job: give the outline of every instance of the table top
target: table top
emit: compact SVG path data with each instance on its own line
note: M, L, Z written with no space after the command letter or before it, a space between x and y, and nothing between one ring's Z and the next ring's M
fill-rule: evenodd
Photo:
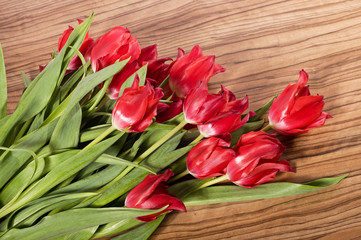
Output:
M325 110L333 116L324 126L301 136L283 139L287 149L284 155L298 173L279 174L277 180L301 183L318 178L339 176L348 173L348 177L336 186L308 194L272 199L189 207L187 213L171 213L153 235L152 239L339 239L354 239L361 236L361 136L361 1L347 1L325 0L319 1L297 0L282 1L278 0L235 0L167 1L163 0L143 1L128 0L48 1L42 0L34 1L24 0L20 1L0 0L0 38L6 63L9 97L8 106L9 113L13 111L24 87L21 79L20 70L32 78L38 73L38 66L48 63L53 48L57 47L57 40L67 25L76 25L76 18L85 19L94 9L95 15L90 33L94 38L118 25L128 27L143 47L157 43L160 57L176 57L178 46L188 51L198 43L207 55L216 55L216 61L228 70L212 78L209 89L216 90L222 83L239 97L249 95L251 109L256 109L280 92L288 84L297 82L299 70L304 69L310 74L311 93L318 93L325 96Z

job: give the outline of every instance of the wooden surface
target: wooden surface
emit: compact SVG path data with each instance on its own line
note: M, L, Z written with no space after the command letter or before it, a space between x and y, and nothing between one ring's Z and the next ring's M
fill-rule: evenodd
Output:
M217 62L228 70L211 79L211 89L217 90L221 82L240 97L249 94L252 109L259 107L288 84L297 81L299 69L305 69L310 75L311 92L323 94L326 100L325 108L334 118L328 120L325 126L298 137L284 139L288 147L285 156L298 173L280 175L278 179L295 182L304 182L323 177L338 176L349 172L349 177L335 187L310 194L274 199L210 205L188 208L188 213L171 213L155 233L153 239L361 239L361 79L361 1L302 0L242 1L233 0L171 1L120 1L116 0L110 1L91 0L87 1L0 0L0 41L3 47L7 70L9 98L9 112L13 111L23 89L20 70L32 78L38 73L38 65L47 63L61 33L69 25L76 25L76 18L86 18L94 8L95 16L90 35L96 37L117 25L127 26L144 46L157 43L161 57L175 57L179 46L188 52L195 44L199 44L207 55L214 54Z

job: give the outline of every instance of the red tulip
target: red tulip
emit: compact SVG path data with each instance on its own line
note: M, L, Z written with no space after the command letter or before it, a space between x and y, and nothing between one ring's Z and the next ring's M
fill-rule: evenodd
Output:
M130 128L127 132L141 132L145 130L152 122L157 113L157 106L160 99L162 98L163 94L160 88L155 89L148 83L144 86L139 86L139 79L137 74L132 87L125 89L121 97L119 97L113 109L112 116L112 125L119 130L124 130Z
M130 191L125 200L125 206L130 208L151 209L158 209L164 207L168 205L166 209L158 213L139 217L135 219L145 222L149 222L155 220L157 216L170 211L175 210L186 211L185 207L181 200L178 199L174 196L168 193L166 184L161 183L167 181L173 174L169 168L165 173L158 175L153 175L149 174L143 181L132 190Z
M223 107L226 103L226 101L222 95L218 94L208 94L207 82L203 81L198 83L198 86L192 89L187 96L184 103L183 109L185 116L186 122L197 125L199 124L203 124L213 117L217 115L217 114Z
M289 163L283 159L278 161L285 148L277 138L273 135L268 134L262 131L255 132L250 132L242 136L234 149L238 155L227 165L227 174L229 179L236 184L241 186L250 188L269 181L273 180L278 172L294 172Z
M323 100L323 96L318 95L314 96L311 96L307 86L305 86L308 80L308 74L302 69L299 76L298 82L295 84L287 86L280 96L275 99L270 109L269 118L269 122L273 129L284 135L297 135L305 133L310 129L324 125L326 119L331 117L328 113L322 110L325 103Z
M189 153L187 157L187 167L189 172L195 177L199 179L204 179L213 177L223 175L225 174L225 170L229 162L234 159L236 155L233 149L229 149L230 143L223 140L215 137L211 137L206 139L202 141L193 148Z
M215 56L204 56L200 47L196 45L189 54L184 55L183 49L178 52L178 58L171 67L169 75L169 83L170 87L175 93L179 97L183 98L197 85L198 81L208 82L211 76L226 70L219 65L220 64L215 64Z
M230 133L242 126L254 113L253 112L249 113L242 119L242 114L248 107L248 98L247 96L243 99L236 100L235 95L224 87L221 90L218 94L208 94L207 82L200 82L199 85L190 91L185 100L183 109L186 121L189 123L197 125L200 132L206 137L215 136L220 136L224 134Z
M91 63L93 71L95 72L108 66L112 64L117 60L121 61L130 58L128 65L137 60L139 56L141 51L140 46L137 39L131 35L129 30L119 26L117 26L108 32L98 38L95 43L91 52Z
M87 33L83 42L79 49L80 53L83 55L85 60L88 61L90 60L90 52L92 48L94 41L91 37L90 39ZM67 41L70 35L74 29L73 27L69 26L67 30L65 30L60 38L59 37L58 44L58 51L59 53ZM82 67L82 62L78 56L75 56L70 62L67 68L68 71L72 71L78 69L81 65ZM82 23L82 20L78 19L79 24ZM42 71L43 68L39 70Z
M203 124L197 126L202 135L206 137L215 136L220 136L224 134L233 132L244 125L248 121L249 117L254 115L256 113L251 112L246 115L242 118L242 114L248 107L248 96L242 99L236 100L235 95L231 92L221 85L221 90L218 94L222 96L225 101L225 103L216 115L209 119Z

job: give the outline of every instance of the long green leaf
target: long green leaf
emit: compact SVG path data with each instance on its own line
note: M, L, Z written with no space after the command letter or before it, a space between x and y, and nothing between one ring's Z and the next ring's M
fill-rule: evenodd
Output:
M105 237L111 235L116 234L134 227L140 224L141 224L141 222L132 218L130 219L126 219L114 222L113 222L100 226L96 232L92 237L92 239L96 238Z
M41 196L57 185L64 181L78 172L89 164L94 161L108 148L122 136L125 133L123 132L115 136L101 142L87 149L81 151L77 154L63 162L52 170L45 176L32 188L24 195L20 196L19 200L10 206L5 206L0 209L0 218L18 209L29 202Z
M89 75L79 83L72 93L68 98L70 98L63 101L68 101L66 106L61 105L58 107L65 108L63 112L59 112L59 115L62 114L56 127L55 131L61 131L67 123L70 117L72 109L77 105L86 94L99 84L115 74L121 70L125 66L129 59L128 59L121 62L117 62L93 74ZM52 118L56 118L58 116L52 116ZM49 122L48 118L45 122ZM59 110L54 110L57 111Z
M9 134L17 124L24 122L33 117L46 107L51 98L56 87L60 78L61 80L62 70L65 74L65 68L62 69L63 61L70 61L70 51L75 52L67 47L71 42L73 47L79 47L84 38L93 16L92 14L88 19L74 29L67 42L60 52L45 68L38 77L33 80L28 88L26 89L18 103L17 107L14 112L8 120L3 126L0 126L0 145L3 145Z
M186 196L182 201L187 206L192 206L218 203L250 200L263 199L275 198L288 196L307 193L330 187L338 183L348 175L343 175L343 176L331 178L323 178L304 184L289 183L285 182L263 184L253 188L244 188L237 186L230 185L224 186L214 186L205 188L192 193Z
M49 146L50 145L54 150L58 149L61 149L77 147L79 142L80 128L82 120L82 112L81 108L79 104L75 104L75 105L72 110L71 110L66 124L60 125L60 127L55 128L55 129L50 140Z
M44 198L37 199L37 201L31 202L23 209L14 214L11 218L11 227L15 227L19 225L19 223L21 227L26 227L31 226L26 224L20 224L27 219L37 214L41 216L43 215L44 209L48 210L44 212L50 211L58 207L58 203L62 203L62 205L66 205L79 199L82 199L87 197L96 195L96 193L76 193L74 194L66 194L52 195L48 197Z
M257 114L254 116L250 117L249 122L251 122L259 120L262 116L262 115L268 111L271 106L273 102L273 100L278 96L273 97L269 102L268 102L263 106L254 112Z
M5 65L2 48L0 43L0 119L1 119L6 116L7 110L7 83L6 76Z
M150 222L144 224L127 232L111 238L111 240L147 240L151 235L157 228L163 220L165 216L165 214L161 215L157 219Z
M6 152L1 155L0 160L0 188L4 186L7 182L31 157L30 153L24 152L10 152L8 153ZM25 149L29 150L33 152L37 152L45 143L49 141L52 132L56 124L56 120L51 124L49 124L31 133L26 135L22 138L17 141L11 148L16 149Z
M18 239L27 240L42 240L49 239L74 232L91 227L125 219L137 217L156 213L165 209L151 210L123 208L82 208L80 209L72 209L50 216L45 217L41 222L31 227L20 229L12 229L2 237L2 240Z

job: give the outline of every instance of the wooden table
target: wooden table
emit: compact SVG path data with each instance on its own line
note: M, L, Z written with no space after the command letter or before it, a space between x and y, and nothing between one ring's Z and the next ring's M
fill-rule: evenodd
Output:
M95 16L90 33L95 38L118 24L128 27L144 47L157 42L160 57L175 57L179 46L188 52L195 44L199 44L207 55L216 55L216 61L228 70L213 78L210 84L212 90L218 89L220 84L224 84L239 97L249 94L251 110L260 106L290 83L295 83L300 69L305 69L310 75L311 92L323 94L326 100L325 110L333 116L324 127L312 130L308 134L286 140L287 149L285 156L296 170L296 174L280 174L278 180L304 182L323 177L338 176L349 172L349 177L334 187L309 194L274 199L210 205L188 208L188 213L170 214L151 239L357 239L361 238L361 157L361 1L309 0L270 1L258 0L231 1L227 0L177 1L124 1L112 0L106 1L92 0L86 1L0 0L0 41L3 47L6 62L9 97L9 113L13 111L23 89L20 70L33 78L38 72L38 65L48 63L52 49L56 48L58 38L67 25L76 25L76 18L85 18L95 9Z

